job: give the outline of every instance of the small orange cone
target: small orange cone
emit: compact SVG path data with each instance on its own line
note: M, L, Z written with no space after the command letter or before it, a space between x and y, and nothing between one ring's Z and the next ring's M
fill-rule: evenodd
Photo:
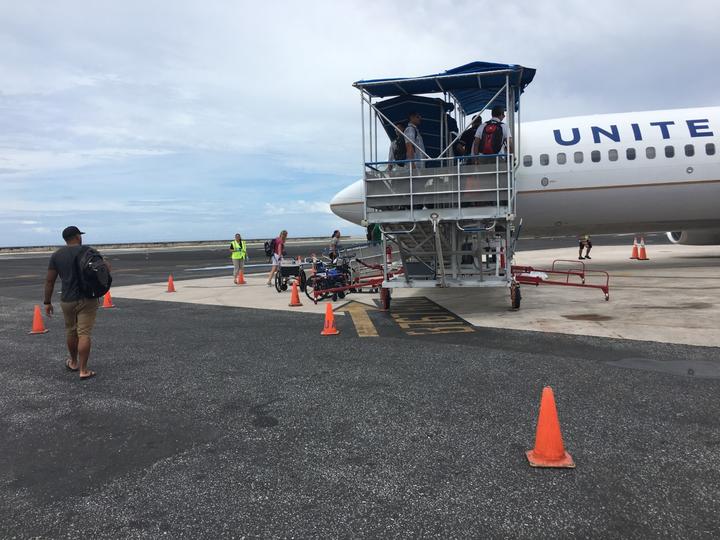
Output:
M641 241L640 243L638 260L649 260L649 259L647 255L644 237L641 237Z
M336 335L340 333L335 326L334 315L332 306L329 302L326 306L326 308L324 328L320 335Z
M635 260L639 259L638 248L637 237L634 238L634 239L632 251L630 259L634 259Z
M242 270L241 269L237 276L235 282L238 285L242 285L246 284L246 282L244 278L244 274Z
M292 282L291 297L291 301L289 304L290 307L299 307L303 305L300 301L299 297L298 288L298 281L297 279Z
M102 307L105 308L113 308L117 307L113 304L111 295L109 289L108 291L104 296L103 304Z
M531 466L536 467L571 468L575 468L575 464L571 456L565 450L563 443L558 416L553 393L550 387L543 388L537 427L535 445L534 449L525 453Z
M41 312L40 306L36 305L34 311L32 326L32 330L28 334L43 334L48 332L49 330L45 328Z
M167 290L168 293L172 293L176 292L174 284L174 282L172 274L169 277L168 281Z

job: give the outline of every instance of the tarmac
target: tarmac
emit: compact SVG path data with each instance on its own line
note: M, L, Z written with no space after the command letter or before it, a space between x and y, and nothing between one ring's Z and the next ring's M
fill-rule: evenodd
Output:
M286 307L289 297L262 286L263 276L248 275L249 286L233 286L226 269L186 272L178 269L222 266L224 253L200 263L190 254L117 255L115 309L101 310L94 333L91 366L99 376L83 383L63 367L65 352L61 317L46 318L49 334L28 336L33 305L40 299L43 259L0 259L0 427L0 536L10 538L171 538L519 537L715 538L720 533L720 404L720 361L716 342L674 343L686 331L694 342L717 326L717 247L649 245L650 262L620 260L624 249L595 244L592 265L611 271L610 303L597 291L525 287L521 310L509 312L507 298L497 298L497 314L507 319L493 326L460 310L458 299L442 301L439 296L395 295L390 314L373 309L373 295L350 295L346 304L337 303L339 336L320 337L324 316L303 296L304 309ZM573 471L529 468L524 451L532 448L541 390L547 384L554 389L566 448L578 465ZM200 296L242 298L257 293L263 305L215 305ZM352 311L367 313L378 336L361 336ZM520 253L522 263L548 263L547 252ZM587 329L599 327L641 339L593 336ZM168 271L181 274L175 294L163 292ZM564 318L590 312L612 320L576 320ZM648 328L665 323L655 334L641 334L643 318ZM454 332L422 331L443 326ZM677 283L678 291L668 292L667 282ZM532 327L543 316L548 327Z

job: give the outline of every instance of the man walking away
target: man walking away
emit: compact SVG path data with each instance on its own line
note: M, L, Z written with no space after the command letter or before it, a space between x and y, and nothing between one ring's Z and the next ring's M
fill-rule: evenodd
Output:
M99 298L104 287L106 293L111 281L109 273L110 265L93 249L82 245L82 233L76 226L68 226L61 233L67 245L60 248L50 257L44 292L44 302L46 314L51 317L54 312L52 296L56 280L59 274L62 283L61 306L65 322L67 347L70 356L66 361L66 368L71 371L79 371L80 380L92 378L96 373L87 368L91 345L91 333L95 322ZM85 281L80 265L91 267L95 273L104 275L105 286L93 291L93 284Z
M491 120L480 126L477 130L473 141L472 152L473 155L482 154L498 154L502 152L513 153L512 139L510 135L508 126L503 121L505 117L505 109L501 106L496 106L492 108L492 116ZM496 158L480 158L487 163L494 163Z
M471 125L465 129L456 143L455 152L456 157L467 155L470 155L477 130L483 122L480 114L477 114L472 120Z
M236 232L234 240L231 243L230 248L233 265L233 278L234 282L237 282L238 275L242 270L244 273L244 263L247 255L246 242L242 239L240 234Z

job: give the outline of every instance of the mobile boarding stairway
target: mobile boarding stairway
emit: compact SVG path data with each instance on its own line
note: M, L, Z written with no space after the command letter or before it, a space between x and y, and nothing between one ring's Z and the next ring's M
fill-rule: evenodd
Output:
M536 70L516 65L475 62L441 73L422 77L367 80L354 83L361 95L365 210L365 219L368 224L378 224L382 233L384 251L382 303L386 309L390 305L390 289L408 287L509 287L512 307L518 308L520 304L519 286L510 269L519 228L516 218L515 174L521 141L519 116L521 95L534 76ZM513 144L493 155L453 156L455 144L474 114L482 114L483 121L489 120L491 107L499 105L505 107L507 124ZM419 130L425 143L425 152L414 144L418 160L387 161L386 147L378 149L378 127L382 128L392 140L400 132L394 125L407 119L409 112L419 112L423 118ZM392 271L398 264L397 258L405 271L399 274Z

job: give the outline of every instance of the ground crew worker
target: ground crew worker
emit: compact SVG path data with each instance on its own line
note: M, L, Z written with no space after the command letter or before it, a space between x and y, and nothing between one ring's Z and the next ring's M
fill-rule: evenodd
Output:
M234 240L230 244L231 257L233 264L233 277L234 281L236 283L239 272L244 271L244 264L247 254L246 242L242 239L240 234L236 232Z
M589 235L583 235L579 241L579 260L588 259L592 259L589 255L590 251L592 247L592 243ZM586 248L586 252L583 258L583 248Z

